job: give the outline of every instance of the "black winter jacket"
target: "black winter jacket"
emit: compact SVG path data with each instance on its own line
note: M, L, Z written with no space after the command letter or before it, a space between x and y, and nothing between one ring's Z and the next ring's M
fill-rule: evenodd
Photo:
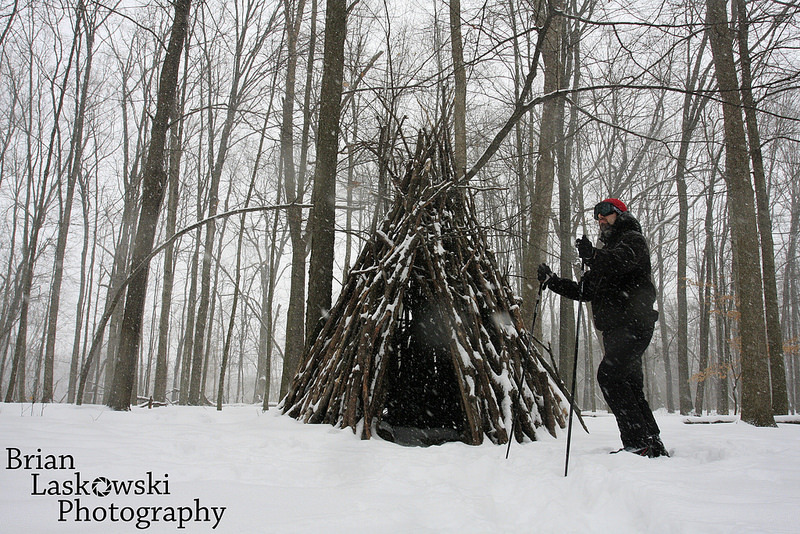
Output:
M600 239L605 246L596 250L593 258L585 261L589 269L583 276L583 294L581 299L578 282L554 276L546 286L560 295L576 300L591 301L595 328L604 331L617 327L651 327L658 317L658 312L652 308L657 294L652 280L649 248L642 233L640 223L627 211L617 217L615 224L602 234Z

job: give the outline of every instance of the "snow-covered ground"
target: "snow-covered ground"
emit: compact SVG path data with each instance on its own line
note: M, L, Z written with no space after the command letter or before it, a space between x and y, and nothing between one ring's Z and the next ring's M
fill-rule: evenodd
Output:
M686 425L680 416L657 413L663 439L674 457L654 459L607 453L620 445L613 417L603 413L586 419L591 435L574 425L569 477L564 478L565 433L557 440L544 433L540 441L512 445L509 459L505 460L506 447L487 444L476 447L455 443L429 448L407 448L377 439L361 441L351 433L324 425L304 425L273 410L263 414L258 406L230 406L219 412L211 408L167 407L121 413L99 406L1 404L0 409L0 443L4 460L0 476L0 533L222 532L227 533L624 533L800 533L800 424L781 424L776 428L760 429L741 423Z

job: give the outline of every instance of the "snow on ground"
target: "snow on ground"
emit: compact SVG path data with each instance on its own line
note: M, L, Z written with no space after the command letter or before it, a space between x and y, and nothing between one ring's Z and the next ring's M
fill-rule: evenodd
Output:
M377 439L361 441L351 433L324 425L304 425L273 410L263 414L258 406L230 406L219 412L212 408L172 407L115 412L101 406L1 404L0 409L0 445L3 467L0 473L0 533L222 532L227 533L621 533L800 533L800 425L786 424L762 430L740 422L686 425L680 416L657 413L663 439L673 458L646 459L627 454L607 454L620 445L613 417L603 414L585 418L591 435L574 426L569 476L564 478L565 433L557 440L545 434L537 443L512 444L509 459L505 459L506 447L487 444L475 447L457 443L427 448L407 448ZM131 480L126 496L123 484Z

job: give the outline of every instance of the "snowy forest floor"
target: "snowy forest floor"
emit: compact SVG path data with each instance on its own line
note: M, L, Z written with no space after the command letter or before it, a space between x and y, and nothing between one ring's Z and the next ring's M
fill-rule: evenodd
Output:
M506 447L487 443L476 447L455 443L427 448L403 447L377 439L362 442L350 431L323 425L304 425L273 410L263 414L258 406L228 406L223 409L189 407L135 408L129 413L114 412L103 406L1 404L0 435L4 465L0 475L0 532L11 533L221 532L226 533L474 533L497 532L538 533L800 533L800 424L784 424L762 430L740 422L721 424L684 424L685 417L660 412L656 414L671 458L646 459L627 454L607 454L620 445L613 417L602 412L585 417L591 435L574 425L569 476L564 478L565 431L557 440L544 433L539 442L512 444L509 459L505 459ZM119 482L133 481L127 496ZM79 494L66 495L69 481Z

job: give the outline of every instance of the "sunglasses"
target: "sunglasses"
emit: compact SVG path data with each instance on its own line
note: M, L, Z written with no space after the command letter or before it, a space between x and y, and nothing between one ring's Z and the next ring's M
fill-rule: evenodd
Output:
M594 219L598 219L601 215L605 217L613 213L619 213L619 210L612 204L608 202L599 202L594 208Z

